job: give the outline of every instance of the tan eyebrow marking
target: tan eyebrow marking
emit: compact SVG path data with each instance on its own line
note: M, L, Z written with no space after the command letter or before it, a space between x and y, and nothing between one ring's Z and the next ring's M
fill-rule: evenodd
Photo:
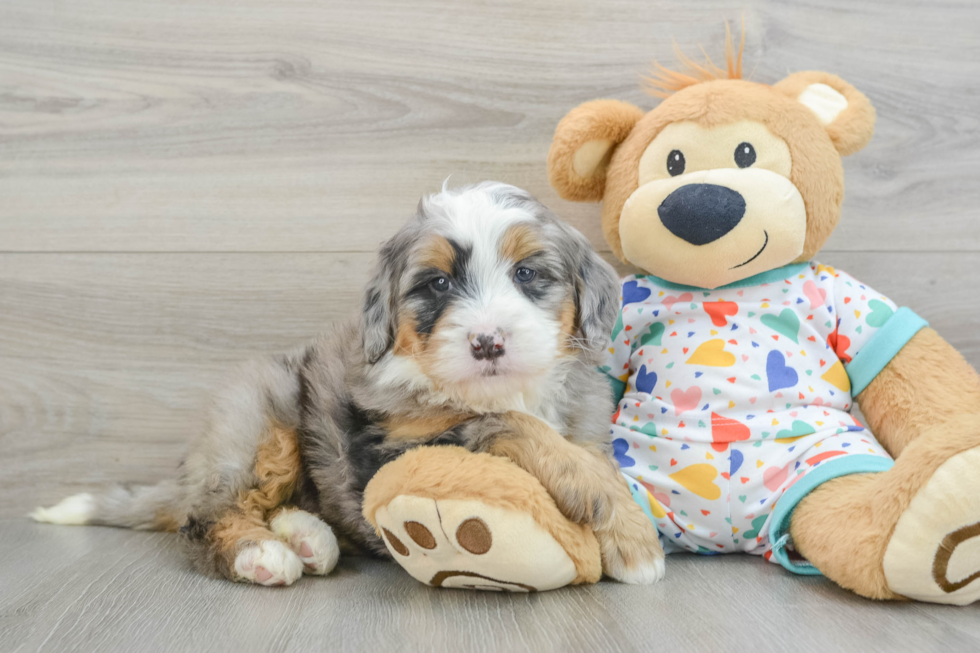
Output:
M451 274L455 260L455 250L446 238L439 236L435 236L421 249L420 256L420 262L423 266L435 268L447 273Z
M544 250L535 230L530 226L525 224L513 225L508 229L501 240L499 251L502 258L517 262Z

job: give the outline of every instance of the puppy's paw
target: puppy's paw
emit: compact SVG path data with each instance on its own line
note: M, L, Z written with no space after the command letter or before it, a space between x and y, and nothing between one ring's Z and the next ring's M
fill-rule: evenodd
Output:
M569 475L575 480L571 482L566 480L556 483L551 483L546 485L561 513L569 520L576 523L588 524L594 527L599 527L605 524L613 512L615 499L614 493L609 491L603 479L590 479L587 474Z
M303 564L298 555L283 543L277 540L266 540L261 542L249 544L239 552L235 559L234 568L238 580L250 582L266 586L290 585L302 575L303 569Z
M633 501L624 496L610 522L603 529L596 529L595 533L600 545L604 575L624 583L646 585L661 581L665 575L665 556L659 541L657 529Z
M665 578L665 560L661 552L660 557L649 556L644 560L629 565L618 550L604 560L604 574L622 583L640 585L651 585Z
M333 570L338 561L340 553L338 542L330 526L314 515L302 510L281 511L270 523L270 529L288 545L300 558L307 574L324 575Z
M596 529L604 528L614 515L617 503L624 488L621 476L607 468L608 464L595 454L582 447L569 444L556 452L544 452L534 473L553 499L560 512L570 521L589 525Z

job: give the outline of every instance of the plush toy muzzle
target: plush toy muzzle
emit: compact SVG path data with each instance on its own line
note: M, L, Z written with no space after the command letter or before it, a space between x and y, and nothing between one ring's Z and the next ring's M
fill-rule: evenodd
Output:
M789 179L769 170L754 168L739 169L724 168L698 171L649 182L639 187L626 202L620 219L620 236L625 256L648 272L675 283L703 288L716 288L791 262L802 254L806 231L806 212L802 196Z

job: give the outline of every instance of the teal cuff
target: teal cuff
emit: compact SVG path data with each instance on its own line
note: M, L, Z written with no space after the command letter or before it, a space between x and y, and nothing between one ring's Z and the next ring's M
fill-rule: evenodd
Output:
M851 395L855 397L863 391L920 329L928 327L928 322L906 307L901 307L892 316L864 346L845 367L851 384Z
M889 458L868 454L851 454L824 461L788 489L778 501L771 515L769 538L773 544L772 555L783 567L794 573L802 575L821 575L820 571L809 562L794 562L789 559L786 547L790 540L789 529L792 514L799 502L820 485L832 479L851 474L884 472L892 468L894 461Z

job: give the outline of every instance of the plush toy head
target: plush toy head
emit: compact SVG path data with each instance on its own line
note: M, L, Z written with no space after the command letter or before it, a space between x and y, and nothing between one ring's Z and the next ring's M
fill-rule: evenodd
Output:
M773 86L741 80L741 46L736 57L728 37L728 70L690 62L692 76L662 69L652 81L663 102L647 114L632 105L614 100L598 100L576 107L558 125L548 160L549 180L563 198L580 201L603 201L602 223L606 241L621 260L674 283L712 289L794 262L809 260L820 249L839 220L843 191L842 157L866 146L873 132L875 112L867 98L848 83L830 73L796 72Z

